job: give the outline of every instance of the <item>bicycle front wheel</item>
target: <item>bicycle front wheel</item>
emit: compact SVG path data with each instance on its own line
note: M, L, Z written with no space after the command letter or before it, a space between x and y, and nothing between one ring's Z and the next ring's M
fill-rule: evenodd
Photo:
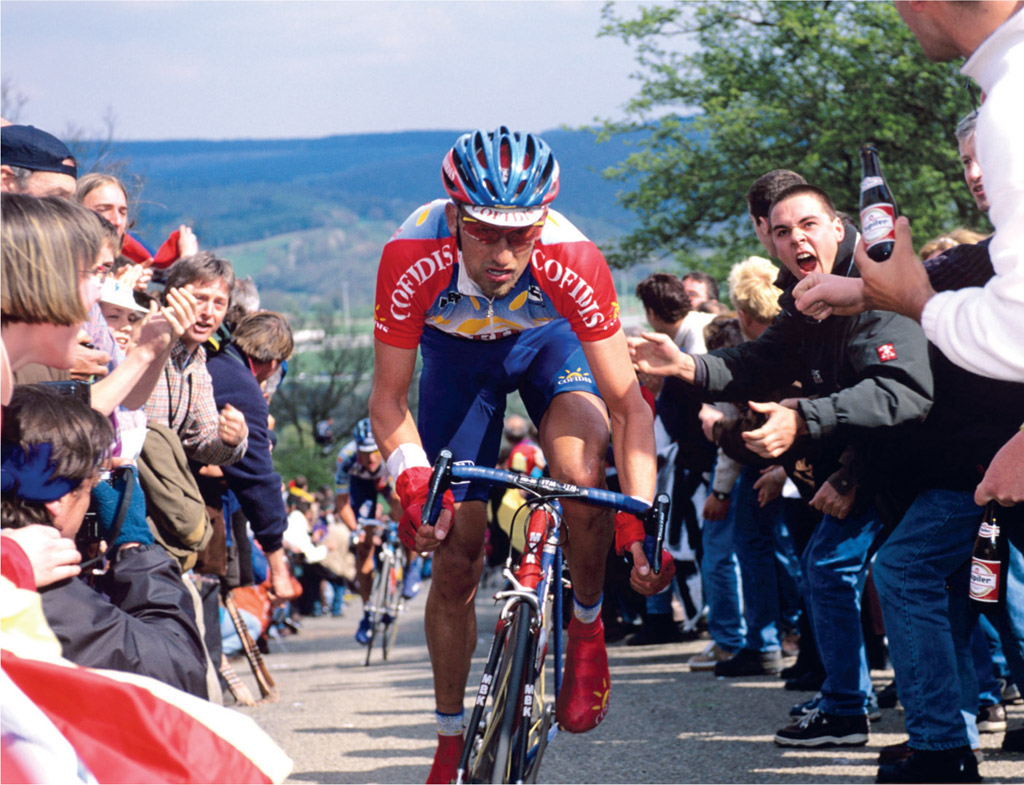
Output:
M530 609L524 602L516 606L515 615L505 640L505 649L493 683L492 708L486 722L475 758L470 761L469 780L475 782L508 783L516 781L517 774L514 770L514 740L518 725L522 702L531 641Z
M382 633L382 651L384 661L388 659L389 651L396 638L400 613L403 609L402 584L404 573L400 554L391 561L386 589L385 612L385 618Z

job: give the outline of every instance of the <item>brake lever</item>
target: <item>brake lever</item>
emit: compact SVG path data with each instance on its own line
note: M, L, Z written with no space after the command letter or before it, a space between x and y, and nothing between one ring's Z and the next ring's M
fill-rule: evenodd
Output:
M451 468L453 460L452 452L447 449L442 449L434 464L428 487L428 494L424 506L423 525L434 526L442 510L443 495L450 485L451 479Z

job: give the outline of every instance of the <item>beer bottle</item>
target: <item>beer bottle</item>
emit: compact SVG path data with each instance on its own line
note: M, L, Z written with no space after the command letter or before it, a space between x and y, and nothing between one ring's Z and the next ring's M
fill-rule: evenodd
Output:
M898 212L894 197L882 174L877 150L872 143L861 147L862 175L860 194L860 206L861 232L868 256L876 262L886 261L891 255L895 239L895 222Z
M1005 540L1001 535L997 519L997 504L992 500L986 507L973 550L970 574L970 599L976 603L979 610L983 612L997 609L1005 597L1008 550Z

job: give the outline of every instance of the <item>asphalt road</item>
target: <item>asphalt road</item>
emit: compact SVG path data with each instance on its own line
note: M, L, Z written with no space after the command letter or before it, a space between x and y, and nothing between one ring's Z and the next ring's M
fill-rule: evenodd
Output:
M541 781L555 783L874 783L879 748L905 740L902 711L887 709L874 725L866 748L802 750L782 749L772 743L774 732L788 723L788 708L811 695L784 691L781 680L770 676L718 680L709 673L690 673L684 662L706 645L705 640L646 647L609 646L612 677L611 712L599 728L580 736L558 733L546 752L540 772ZM376 653L370 667L363 667L365 649L352 638L359 618L358 600L347 606L344 618L307 618L301 633L274 644L267 660L281 693L280 702L238 709L253 717L295 761L288 783L423 783L436 745L431 680L422 627L426 590L409 605L400 625L397 643L387 664ZM985 757L980 770L988 783L1024 782L1024 755L1000 752L1001 734L982 735ZM478 599L481 639L477 647L466 705L470 707L497 613L487 595ZM1011 727L1024 726L1024 705L1008 706ZM236 669L258 695L244 660L235 662ZM872 672L879 688L890 681L892 672Z

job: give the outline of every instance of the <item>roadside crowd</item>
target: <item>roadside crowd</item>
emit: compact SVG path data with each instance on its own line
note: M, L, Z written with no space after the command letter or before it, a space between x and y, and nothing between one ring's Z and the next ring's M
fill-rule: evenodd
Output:
M59 139L33 126L7 125L2 129L3 339L3 508L4 672L44 714L31 717L4 710L4 767L20 767L26 780L109 778L119 759L106 745L74 745L74 733L88 730L67 701L54 703L39 692L55 677L20 673L14 653L28 644L16 631L30 629L72 664L148 677L178 689L171 703L189 705L189 695L218 705L231 668L221 649L221 617L232 588L265 581L265 595L282 601L298 596L283 540L288 520L281 479L272 466L268 399L283 376L294 342L285 316L261 309L253 281L236 279L230 262L202 250L188 226L180 227L154 256L127 231L131 221L125 185L111 175L77 176L77 163ZM284 778L283 753L257 730L252 749L243 752L267 777ZM200 781L253 777L251 765L217 777L209 762L170 758ZM9 614L35 612L35 623L7 626ZM145 779L164 780L158 755ZM228 725L245 719L227 711L219 716ZM54 754L72 740L72 755ZM38 591L36 602L24 598L25 591ZM50 733L55 724L65 740Z
M978 782L979 733L1004 732L1003 752L1024 752L1024 728L1007 728L1005 707L1024 688L1024 506L1019 503L1024 412L1019 326L1021 243L1019 160L995 129L1020 115L1003 93L989 91L986 113L969 113L954 130L965 179L979 210L990 211L997 233L987 239L954 229L914 252L905 218L895 222L895 251L887 263L868 260L855 222L835 209L831 196L790 169L774 169L754 179L745 197L752 227L766 254L733 265L722 304L718 281L703 272L652 274L635 289L652 330L634 332L613 379L626 367L628 395L607 398L613 426L637 384L655 415L658 489L672 497L667 543L675 578L663 589L647 569L636 593L643 530L630 529L634 574L608 549L608 570L574 600L569 645L604 654L595 634L636 646L692 639L706 630L710 641L688 666L723 678L781 673L788 689L810 692L773 735L779 747L862 746L881 707L903 705L908 741L880 751L879 782ZM301 615L340 614L347 585L356 586L366 603L373 572L373 541L364 537L350 554L350 533L385 500L404 506L402 543L438 547L456 513L451 495L435 529L408 520L425 502L409 488L429 476L424 447L410 442L411 416L377 401L376 419L392 426L383 458L366 420L340 454L336 487L313 494L298 477L285 488L273 462L269 400L284 378L295 341L285 315L260 309L258 291L182 224L153 255L132 234L127 189L114 175L85 175L60 139L30 125L2 127L2 525L3 767L15 781L283 781L291 763L255 725L221 707L224 687L248 703L227 656L243 650L259 663L252 639L301 629ZM433 204L439 247L458 243L458 260L474 275L463 247L530 250L541 243L548 209L526 204L524 225L488 224L487 205L464 195L454 147L443 170L451 202ZM1019 73L1024 13L1017 11L986 38L967 66L987 91L999 82L986 69ZM378 346L405 362L375 373L405 395L419 342L378 321ZM506 421L504 466L539 474L548 464L522 418ZM972 582L971 552L983 523L1004 535L991 596ZM452 771L461 751L462 719L438 700L439 752L431 778ZM520 499L491 499L487 554L492 564L518 543L505 515ZM493 257L481 262L481 280L493 279L492 310L518 283ZM181 751L167 730L192 718L200 740ZM109 716L146 734L144 744L102 733ZM620 431L619 455L651 457L633 431ZM75 699L101 689L109 712L82 713ZM876 694L869 672L889 662L896 682ZM537 286L514 298L506 316L544 295ZM982 173L974 142L986 134L992 167ZM446 308L459 306L463 290L437 294ZM453 391L437 383L421 388L446 401ZM600 723L602 715L580 719L576 733ZM623 491L636 480L622 461ZM460 706L464 688L446 685ZM410 286L402 267L395 288Z

